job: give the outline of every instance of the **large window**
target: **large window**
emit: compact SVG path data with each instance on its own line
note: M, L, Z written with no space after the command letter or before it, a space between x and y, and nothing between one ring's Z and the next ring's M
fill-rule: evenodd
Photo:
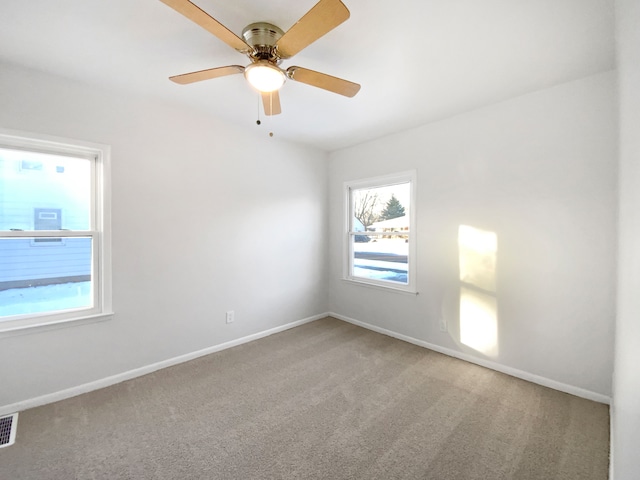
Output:
M26 135L0 131L0 332L55 323L101 316L111 312L110 278L110 256L108 182L108 148L104 146Z
M347 182L345 186L347 207L346 212L346 247L345 278L348 280L407 291L415 292L415 210L414 206L415 172L408 172L384 177Z

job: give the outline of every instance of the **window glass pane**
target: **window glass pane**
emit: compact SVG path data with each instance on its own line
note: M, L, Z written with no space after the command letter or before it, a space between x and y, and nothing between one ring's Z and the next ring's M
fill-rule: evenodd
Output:
M353 276L369 279L390 281L404 284L408 284L408 235L352 235L353 249Z
M410 182L393 185L379 187L352 189L352 209L353 213L352 224L352 231L396 231L400 229L409 229L410 189Z
M4 317L32 313L57 311L78 308L89 308L93 306L92 287L92 239L88 237L70 237L62 239L34 238L0 238L0 321ZM36 240L59 240L40 243Z
M0 231L17 230L53 230L57 229L76 230L91 230L91 161L86 159L3 148L0 148Z
M359 278L392 282L408 285L410 211L410 182L404 182L400 184L353 189L351 191L351 207L352 211L350 240L352 244L351 275Z

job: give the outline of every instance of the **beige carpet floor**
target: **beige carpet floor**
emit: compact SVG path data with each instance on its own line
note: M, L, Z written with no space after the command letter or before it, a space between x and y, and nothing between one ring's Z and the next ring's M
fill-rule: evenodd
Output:
M510 480L514 479L603 480L607 478L609 443L609 407L565 394L452 358L329 318L91 393L20 413L16 444L0 450L0 480L143 479L326 479L330 480L357 479Z

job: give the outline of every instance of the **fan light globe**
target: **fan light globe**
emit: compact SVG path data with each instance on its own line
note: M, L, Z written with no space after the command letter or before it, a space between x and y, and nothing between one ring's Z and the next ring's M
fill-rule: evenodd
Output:
M275 66L266 61L260 61L246 67L244 74L249 83L260 92L266 93L275 91L280 89L284 83L286 78L284 72Z

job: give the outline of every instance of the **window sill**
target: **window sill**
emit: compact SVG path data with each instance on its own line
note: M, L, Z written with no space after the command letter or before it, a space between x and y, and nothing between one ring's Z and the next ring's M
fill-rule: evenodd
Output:
M420 293L414 290L409 290L401 288L373 283L353 278L342 278L341 280L346 283L389 292L394 293L403 294L412 296L416 296Z
M104 321L112 317L115 313L111 312L105 312L105 313L83 316L68 319L49 321L45 321L28 325L13 326L9 324L5 326L0 321L0 338L4 338L9 337L26 334L37 333L63 328L82 325Z

